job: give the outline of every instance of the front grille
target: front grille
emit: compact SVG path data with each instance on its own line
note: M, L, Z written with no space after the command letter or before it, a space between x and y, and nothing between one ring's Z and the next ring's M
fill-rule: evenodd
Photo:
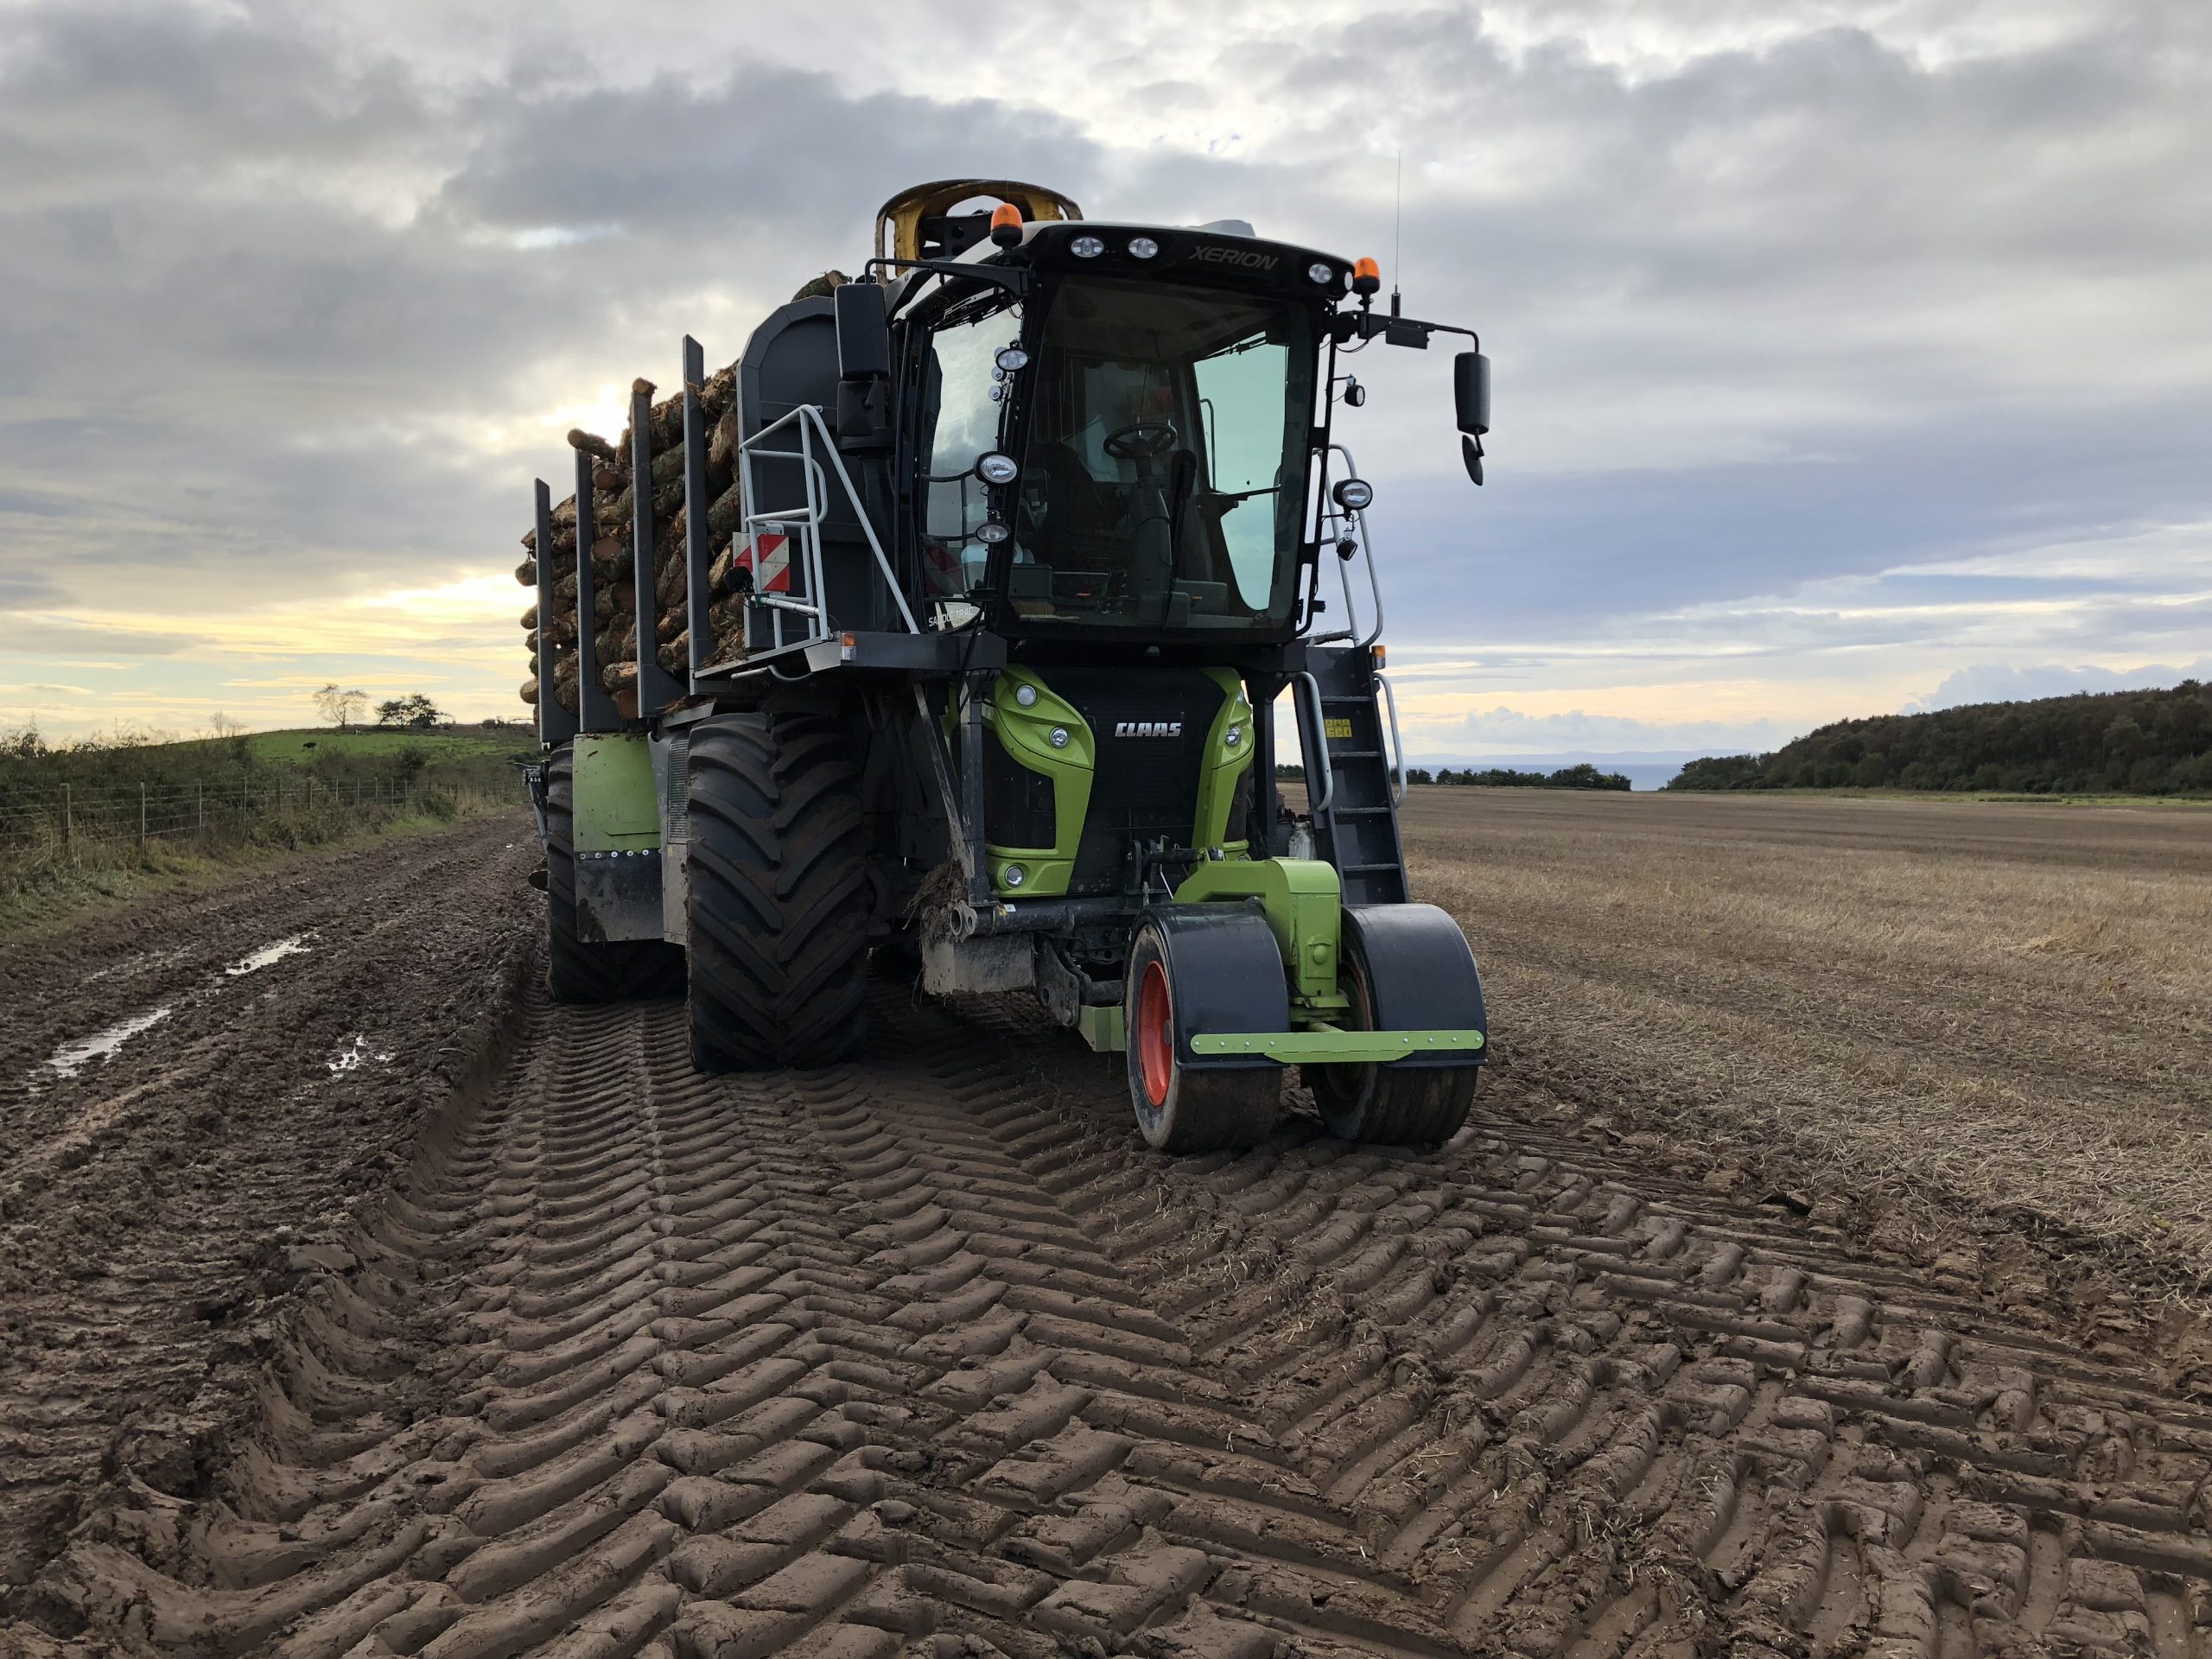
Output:
M1027 849L1049 849L1056 845L1054 785L1051 779L1019 763L1009 754L995 728L986 727L984 735L985 836L989 845Z
M1251 833L1250 823L1255 791L1255 766L1249 764L1240 774L1232 793L1230 805L1224 834L1225 842L1249 841Z
M1206 755L1206 739L1227 696L1216 680L1196 670L1057 669L1046 675L1051 688L1077 708L1093 735L1096 762L1090 802L1069 891L1076 896L1117 893L1123 888L1131 841L1188 845L1194 831L1198 781ZM1172 736L1117 735L1117 728L1180 722L1180 733Z

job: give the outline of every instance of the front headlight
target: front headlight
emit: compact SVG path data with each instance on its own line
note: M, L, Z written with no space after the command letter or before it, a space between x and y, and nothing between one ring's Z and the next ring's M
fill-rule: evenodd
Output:
M1131 257L1140 259L1149 259L1156 256L1160 251L1158 243L1149 237L1139 236L1131 238L1127 246L1127 251Z
M1019 475L1019 465L1012 457L1002 453L992 452L982 455L976 464L975 471L983 481L994 485L1004 485L1011 482Z
M1095 236L1087 234L1076 237L1069 245L1071 252L1077 257L1086 259L1096 258L1105 251L1105 245L1102 239Z

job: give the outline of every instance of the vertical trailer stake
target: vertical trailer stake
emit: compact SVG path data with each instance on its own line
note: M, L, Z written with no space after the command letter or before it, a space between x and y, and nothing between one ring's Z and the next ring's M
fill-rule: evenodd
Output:
M542 479L535 482L536 527L535 548L537 577L538 732L542 746L550 747L573 738L576 733L576 717L558 703L555 690L555 667L548 631L555 609L556 570L552 563L553 535L550 488Z
M683 397L686 532L686 596L689 658L686 690L697 695L697 677L710 661L712 646L709 597L709 511L706 441L702 410L698 393L705 374L702 346L688 334L683 342Z
M620 713L601 683L597 655L595 596L591 556L595 531L592 478L593 457L581 448L575 452L579 704L581 731L587 733L607 733L620 729Z
M636 689L639 717L664 708L682 696L682 689L659 662L658 632L659 612L653 560L654 532L650 432L652 385L642 378L633 383L631 416L633 570L636 601Z

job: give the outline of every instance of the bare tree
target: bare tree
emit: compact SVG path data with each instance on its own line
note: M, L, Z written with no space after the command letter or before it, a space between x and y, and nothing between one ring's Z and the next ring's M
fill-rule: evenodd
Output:
M326 722L335 726L342 731L347 729L365 709L368 700L366 692L357 689L342 689L333 681L313 694L313 700L319 713Z
M228 740L243 734L246 729L245 723L218 709L212 713L208 721L208 730L211 736L218 740Z

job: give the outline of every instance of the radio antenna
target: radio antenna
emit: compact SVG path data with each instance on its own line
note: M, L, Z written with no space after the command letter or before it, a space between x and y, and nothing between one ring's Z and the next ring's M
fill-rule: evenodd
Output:
M1394 241L1392 266L1393 285L1391 298L1391 315L1401 315L1401 301L1398 274L1402 257L1402 147L1395 151L1395 174Z

